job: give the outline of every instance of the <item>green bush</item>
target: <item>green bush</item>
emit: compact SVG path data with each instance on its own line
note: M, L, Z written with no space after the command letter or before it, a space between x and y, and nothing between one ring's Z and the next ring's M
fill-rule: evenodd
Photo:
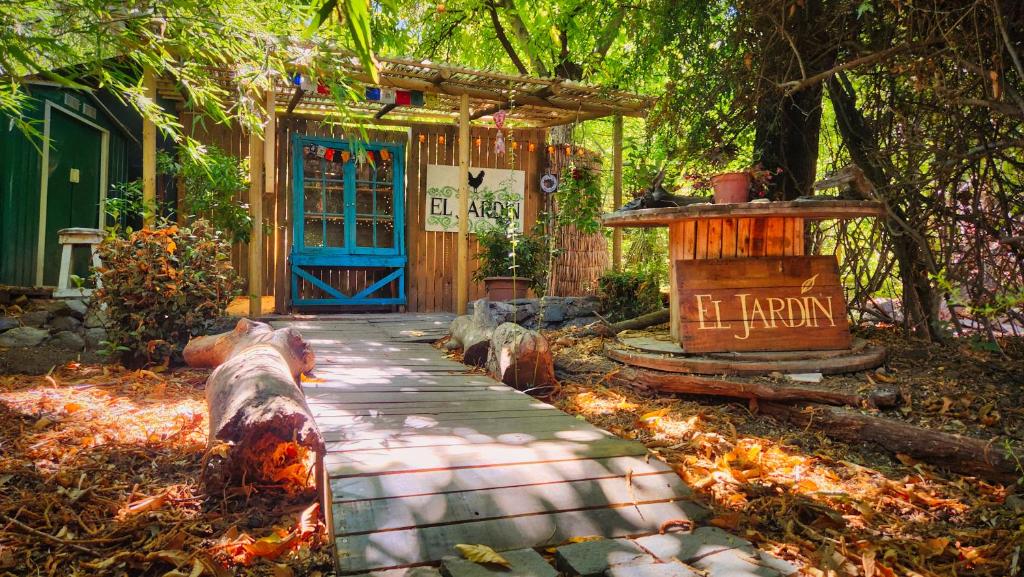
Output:
M253 222L247 204L236 199L238 195L245 194L249 187L248 160L239 160L215 146L208 146L202 156L194 158L183 153L178 164L170 164L167 170L181 175L185 191L184 201L186 210L192 215L207 219L218 229L229 233L233 242L249 242Z
M608 271L599 280L599 294L601 299L602 307L610 321L616 322L659 310L662 306L660 284L656 275L648 273L629 271Z
M536 293L542 293L546 283L548 248L548 239L543 230L543 224L540 219L529 234L511 233L501 225L479 231L476 236L479 248L477 255L479 266L473 277L476 282L488 277L515 276L530 279L530 286Z
M203 220L198 220L188 227L169 226L155 229L145 229L121 236L111 235L98 247L103 264L98 272L103 285L95 294L94 305L104 307L107 318L108 352L118 355L126 366L163 365L177 358L190 337L206 333L225 313L227 306L238 293L238 279L230 264L230 244L219 231Z

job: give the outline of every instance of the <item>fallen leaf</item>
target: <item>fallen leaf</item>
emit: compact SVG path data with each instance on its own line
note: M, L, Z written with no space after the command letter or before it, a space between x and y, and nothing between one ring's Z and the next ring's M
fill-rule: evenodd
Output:
M118 518L123 520L128 517L137 515L162 508L166 504L167 494L163 494L147 497L134 502L127 505L118 512Z
M305 373L300 373L300 381L304 383L320 383L327 382L323 379L317 378L313 376L309 375Z
M731 511L710 519L709 524L722 529L734 531L738 529L742 519L742 515L737 511Z
M510 563L503 557L491 548L485 545L477 544L456 544L455 547L466 559L473 562L482 564L487 563L500 565L506 567L510 567Z
M669 413L670 409L669 406L661 409L651 411L646 413L641 416L639 420L643 422L649 422L656 421L663 417Z
M65 412L69 414L76 412L84 408L85 407L81 403L73 402L68 402L63 407Z
M581 543L586 542L599 541L604 539L604 537L596 535L591 535L589 536L582 536L572 537L567 540L568 543Z
M41 430L47 427L55 422L54 420L46 416L44 416L35 422L32 427L35 430Z
M950 539L946 538L932 538L924 541L921 545L921 552L926 559L938 556L942 554L950 543Z
M288 565L282 564L273 564L273 577L294 577L294 572Z

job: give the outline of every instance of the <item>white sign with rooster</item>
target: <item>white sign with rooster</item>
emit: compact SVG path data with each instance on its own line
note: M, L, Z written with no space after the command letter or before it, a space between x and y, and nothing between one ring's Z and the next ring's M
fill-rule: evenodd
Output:
M522 232L524 224L524 206L525 172L516 170L470 167L468 174L461 177L467 179L470 193L468 213L469 217L468 229L471 234L496 226L500 215L504 215L515 228L516 232ZM428 165L426 183L426 213L425 230L430 231L457 232L459 199L458 191L460 172L458 166Z

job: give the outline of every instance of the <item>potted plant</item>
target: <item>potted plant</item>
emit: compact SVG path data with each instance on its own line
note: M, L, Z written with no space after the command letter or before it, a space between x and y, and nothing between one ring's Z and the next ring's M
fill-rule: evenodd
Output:
M503 301L526 298L530 289L540 290L543 286L545 275L546 240L542 229L533 231L529 234L517 233L499 219L498 225L477 232L477 241L480 249L477 255L479 266L473 276L474 280L483 282L489 299L493 301Z
M774 176L782 172L781 168L773 171L765 169L759 164L749 167L727 172L723 172L710 176L694 173L687 176L695 190L701 190L714 189L714 204L721 204L744 203L754 199L767 198L771 182Z

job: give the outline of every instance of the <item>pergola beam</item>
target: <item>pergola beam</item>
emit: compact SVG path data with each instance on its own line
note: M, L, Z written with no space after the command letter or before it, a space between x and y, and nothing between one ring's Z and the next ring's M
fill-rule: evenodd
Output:
M390 103L383 106L373 117L378 120L382 118L391 111L395 109L398 105L394 103Z
M142 126L143 184L143 206L144 226L149 227L154 226L156 214L156 127L154 122L144 117ZM157 84L155 74L152 68L147 66L143 72L143 87L144 95L155 106L157 94Z
M614 210L618 210L622 206L623 186L623 116L616 115L613 119L613 200ZM612 258L614 270L618 271L622 270L622 249L623 233L621 228L615 228L613 232L612 245Z

